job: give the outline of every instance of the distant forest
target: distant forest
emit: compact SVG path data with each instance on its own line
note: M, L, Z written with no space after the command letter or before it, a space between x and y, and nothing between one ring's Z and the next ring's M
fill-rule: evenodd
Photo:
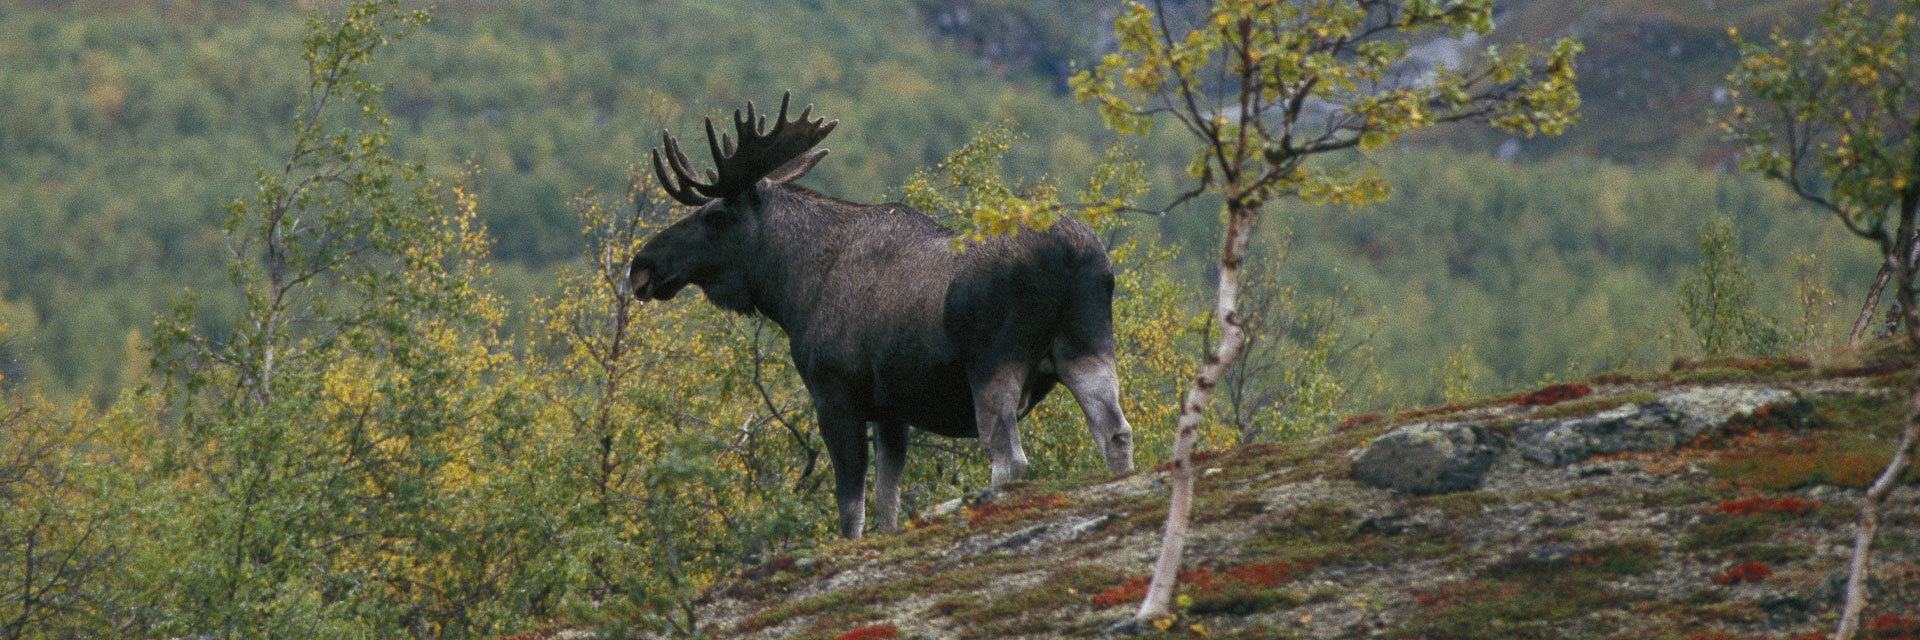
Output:
M1337 306L1353 368L1391 402L1438 399L1446 373L1482 392L1530 384L1544 377L1661 363L1691 348L1676 286L1699 259L1697 231L1716 215L1732 219L1758 285L1754 307L1786 324L1828 323L1805 340L1837 340L1872 274L1869 251L1771 185L1728 169L1726 148L1708 124L1716 87L1734 58L1725 27L1765 24L1808 2L1752 2L1733 9L1618 0L1578 13L1538 0L1505 6L1494 39L1575 33L1588 43L1580 62L1584 123L1560 140L1524 140L1473 132L1425 138L1370 158L1395 184L1390 200L1355 210L1280 207L1266 221L1291 240L1261 249L1279 261L1268 281L1306 303ZM519 305L555 294L552 271L584 250L571 211L577 197L625 193L627 173L666 128L695 137L699 120L752 100L770 104L786 89L843 125L826 144L834 153L806 182L822 191L860 202L898 198L908 176L933 166L985 127L1007 121L1021 136L1006 161L1008 174L1075 185L1113 143L1129 144L1156 185L1173 184L1186 160L1167 135L1120 141L1064 92L1063 78L1108 47L1105 5L1061 0L900 0L887 10L850 0L776 4L732 0L624 2L454 1L441 3L428 26L384 52L371 71L395 120L395 152L444 184L468 184L492 241L493 286ZM251 1L11 2L0 19L0 268L0 385L32 386L54 398L106 401L145 377L144 341L156 315L193 288L208 328L239 316L224 280L229 256L219 228L228 204L250 191L257 171L283 163L304 76L299 54L306 9L293 3ZM1132 224L1146 239L1179 247L1178 277L1201 287L1211 215L1182 215ZM536 329L518 312L507 324L522 334Z

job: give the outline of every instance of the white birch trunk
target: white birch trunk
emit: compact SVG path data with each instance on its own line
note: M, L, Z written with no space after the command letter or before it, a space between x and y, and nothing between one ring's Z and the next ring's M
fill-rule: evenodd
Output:
M1916 436L1920 434L1920 386L1916 386L1910 395L1902 437L1888 465L1869 488L1863 498L1859 523L1849 570L1843 613L1833 636L1834 640L1851 640L1859 631L1859 620L1864 610L1867 598L1865 583L1869 569L1872 542L1877 530L1879 505L1909 467Z
M1145 596L1133 620L1144 624L1168 616L1188 532L1195 479L1192 460L1199 429L1215 388L1225 373L1239 357L1245 345L1245 334L1236 310L1242 264L1256 211L1250 208L1229 209L1228 223L1220 261L1214 315L1219 323L1220 340L1192 383L1181 406L1177 421L1178 430L1172 451L1169 509L1160 550Z

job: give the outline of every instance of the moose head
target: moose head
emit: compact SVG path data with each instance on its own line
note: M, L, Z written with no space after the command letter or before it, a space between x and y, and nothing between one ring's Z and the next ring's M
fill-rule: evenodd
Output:
M640 299L670 300L687 284L697 284L714 304L730 311L747 312L751 305L741 265L748 263L741 254L760 221L762 211L772 196L771 191L805 175L829 151L812 149L836 127L839 121L808 120L813 107L809 105L793 120L786 120L791 94L784 94L772 130L766 129L766 120L749 101L744 114L734 111L735 139L724 134L716 136L712 118L705 119L707 142L716 168L708 171L704 182L697 179L675 137L662 130L663 149L651 151L652 166L663 189L679 203L699 209L650 238L631 262L628 275L632 291Z

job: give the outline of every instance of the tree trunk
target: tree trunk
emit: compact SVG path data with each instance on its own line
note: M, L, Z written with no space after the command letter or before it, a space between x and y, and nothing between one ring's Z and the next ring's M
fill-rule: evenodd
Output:
M1898 483L1910 464L1916 438L1920 433L1920 384L1916 384L1910 395L1901 438L1887 466L1863 496L1853 553L1851 557L1843 611L1833 636L1834 640L1851 640L1859 630L1859 620L1866 606L1866 582L1871 556L1871 546L1877 530L1879 505ZM1914 276L1917 256L1911 250L1920 239L1916 234L1916 217L1920 217L1920 190L1910 190L1903 195L1900 205L1901 221L1894 250L1889 257L1897 286L1896 300L1910 355L1920 355L1920 316L1914 309ZM1916 148L1916 166L1920 168L1920 148ZM1920 133L1920 121L1916 121L1915 131Z
M1891 273L1891 267L1883 262L1867 295L1861 310L1849 334L1846 345L1850 347L1858 345L1867 327L1871 322L1879 303L1879 299Z
M1173 449L1169 509L1160 550L1146 594L1132 621L1148 623L1168 616L1188 532L1195 479L1192 466L1192 458L1198 432L1214 390L1225 373L1239 357L1245 345L1243 321L1236 311L1242 264L1258 206L1234 199L1229 206L1229 218L1221 253L1214 315L1219 322L1220 340L1189 388L1177 419L1178 430Z
M1834 640L1851 640L1857 632L1867 597L1865 584L1870 563L1871 545L1876 533L1878 507L1910 465L1916 436L1920 434L1920 384L1910 394L1903 433L1891 460L1863 497L1845 595L1845 603L1839 624L1833 636Z

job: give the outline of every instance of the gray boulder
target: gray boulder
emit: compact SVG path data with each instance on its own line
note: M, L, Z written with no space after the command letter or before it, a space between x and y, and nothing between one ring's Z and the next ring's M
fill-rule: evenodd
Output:
M1485 472L1506 448L1506 440L1478 425L1458 423L1436 423L1421 422L1406 425L1374 439L1354 460L1353 471L1356 478L1369 485L1422 495L1477 489Z
M1524 458L1544 465L1563 467L1597 455L1630 451L1650 451L1671 450L1711 430L1719 428L1736 415L1748 414L1763 406L1789 401L1793 395L1776 389L1761 387L1696 387L1671 392L1648 404L1623 406L1591 416L1558 420L1524 422L1515 426L1514 447Z

